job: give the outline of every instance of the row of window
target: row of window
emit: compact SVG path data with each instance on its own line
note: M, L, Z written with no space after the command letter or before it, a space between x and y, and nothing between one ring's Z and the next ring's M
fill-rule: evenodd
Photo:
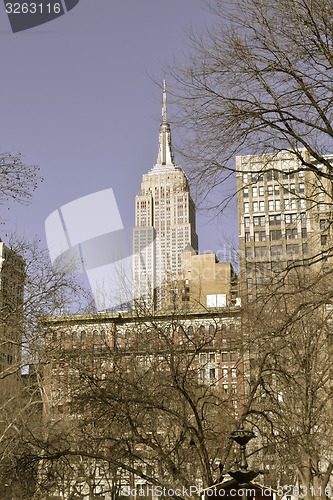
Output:
M260 201L253 201L251 206L253 212L265 212L267 206L268 211L280 211L282 207L281 201L278 199L274 200L268 200L267 205L264 200ZM297 210L297 200L294 198L290 199L283 199L283 205L285 210ZM250 213L250 202L244 202L243 207L245 213ZM300 209L305 210L306 208L306 199L299 199Z
M266 216L253 216L253 225L257 227L266 225L266 220L271 225L281 225L281 221L282 219L281 214L276 214L272 215L269 215L267 219ZM290 213L284 214L284 220L286 224L295 224L299 219L302 224L306 223L306 214L307 213L303 212L298 215L297 213ZM250 217L244 217L244 224L245 228L250 227L251 219ZM326 224L326 220L322 220L324 225L325 222Z
M302 226L300 234L296 228L286 228L284 234L281 229L270 230L268 235L270 241L274 241L281 240L283 234L287 240L294 239L298 239L299 235L303 239L307 237L307 228ZM266 231L254 231L253 237L255 242L264 242L267 238ZM245 242L248 243L251 241L251 236L249 232L245 232Z
M271 257L279 257L283 255L283 245L274 245L269 248L265 246L255 247L253 253L251 248L246 248L245 253L246 258L248 259L253 257L258 258L263 258L269 256L269 251ZM301 247L297 244L286 244L286 251L287 255L298 255L300 252L300 247L304 254L308 253L308 243L303 243Z
M293 172L293 170L287 171L283 171L271 169L266 172L259 172L243 173L243 182L245 185L249 183L263 182L266 177L266 181L279 181L280 179L292 181L295 177L295 175L297 172L299 178L304 178L304 171Z
M201 365L204 365L208 363L212 364L216 363L216 353L200 353L199 357L199 361ZM237 354L236 351L223 351L225 352L221 352L221 359L222 363L236 362L237 358Z
M216 368L211 368L207 369L205 368L201 368L199 372L200 378L203 381L207 379L207 375L209 375L209 379L212 380L216 380L218 372ZM226 368L222 368L222 378L229 378L230 376L233 378L237 378L237 368L234 367L230 369Z
M294 194L296 191L296 186L293 182L292 184L284 184L281 186L278 184L271 184L267 186L267 190L265 190L264 186L253 186L251 189L251 193L253 198L261 197L266 195L266 194L270 195L274 195L278 196L281 190L285 194ZM243 187L243 194L244 198L248 198L250 192L248 187ZM305 188L304 183L299 183L298 188L298 193L304 193Z
M142 346L147 348L153 344L154 337L159 342L166 337L172 338L176 334L179 345L196 340L203 342L211 341L217 331L217 324L211 324L207 326L203 325L196 327L190 326L186 328L181 326L176 329L170 325L162 334L158 335L158 332L148 329L142 332L138 331L133 332L127 328L126 332L117 330L113 336L111 333L106 336L105 330L100 331L94 330L91 335L84 331L79 332L75 331L71 333L71 344L73 348L77 347L86 348L88 344L95 350L105 350L108 345L113 345L113 338L115 347L119 350L123 348L129 350L135 346ZM58 343L62 349L66 340L64 332L53 332L52 340L54 344ZM231 323L228 327L224 324L219 326L218 329L224 336L228 332L232 335L235 331L235 324Z

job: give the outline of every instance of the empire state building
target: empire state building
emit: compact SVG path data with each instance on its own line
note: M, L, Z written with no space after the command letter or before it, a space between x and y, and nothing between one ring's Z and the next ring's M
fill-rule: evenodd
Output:
M157 162L149 172L143 175L140 193L136 196L135 223L133 238L133 273L134 297L145 300L150 307L160 307L165 298L163 292L167 283L181 274L182 264L181 254L189 244L194 251L198 251L198 238L196 233L195 206L191 198L187 178L181 167L174 162L171 143L171 134L170 125L167 120L166 86L164 80L163 96L162 120L159 131L159 142Z

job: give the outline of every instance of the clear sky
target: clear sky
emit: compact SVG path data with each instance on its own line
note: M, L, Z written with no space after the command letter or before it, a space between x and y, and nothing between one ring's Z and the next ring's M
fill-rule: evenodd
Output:
M156 163L162 95L153 80L163 82L163 68L176 58L182 61L189 50L186 31L192 27L198 29L211 22L211 15L200 0L80 0L79 4L65 15L45 25L15 34L11 32L4 5L0 3L1 118L0 123L0 149L23 152L25 162L39 164L44 181L35 193L31 205L27 207L14 206L3 214L7 221L2 227L3 238L6 242L5 233L15 231L30 238L37 234L45 246L44 222L48 215L61 206L77 198L109 187L113 188L124 225L134 225L134 199L140 188L141 177ZM209 217L199 214L197 220L200 251L222 249L225 235L236 235L236 213L211 222Z

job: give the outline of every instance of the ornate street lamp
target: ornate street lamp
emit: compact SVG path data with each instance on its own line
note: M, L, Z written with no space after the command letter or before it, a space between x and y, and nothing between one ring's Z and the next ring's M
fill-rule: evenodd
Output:
M257 436L252 431L244 429L242 422L240 429L231 433L230 438L232 439L240 445L240 461L239 466L241 467L237 470L231 470L227 473L240 484L244 484L249 482L253 480L256 476L260 474L260 470L248 470L248 465L246 457L246 446L250 440Z

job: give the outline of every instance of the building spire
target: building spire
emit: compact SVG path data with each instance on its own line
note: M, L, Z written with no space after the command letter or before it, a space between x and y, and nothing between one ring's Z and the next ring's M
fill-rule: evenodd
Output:
M163 85L163 94L162 117L162 121L160 125L159 134L159 146L157 162L158 165L174 165L171 143L171 132L170 125L167 121L167 100L166 85L166 81L164 78Z
M162 123L167 123L167 104L166 85L166 80L164 77L163 84L163 98L162 117Z

